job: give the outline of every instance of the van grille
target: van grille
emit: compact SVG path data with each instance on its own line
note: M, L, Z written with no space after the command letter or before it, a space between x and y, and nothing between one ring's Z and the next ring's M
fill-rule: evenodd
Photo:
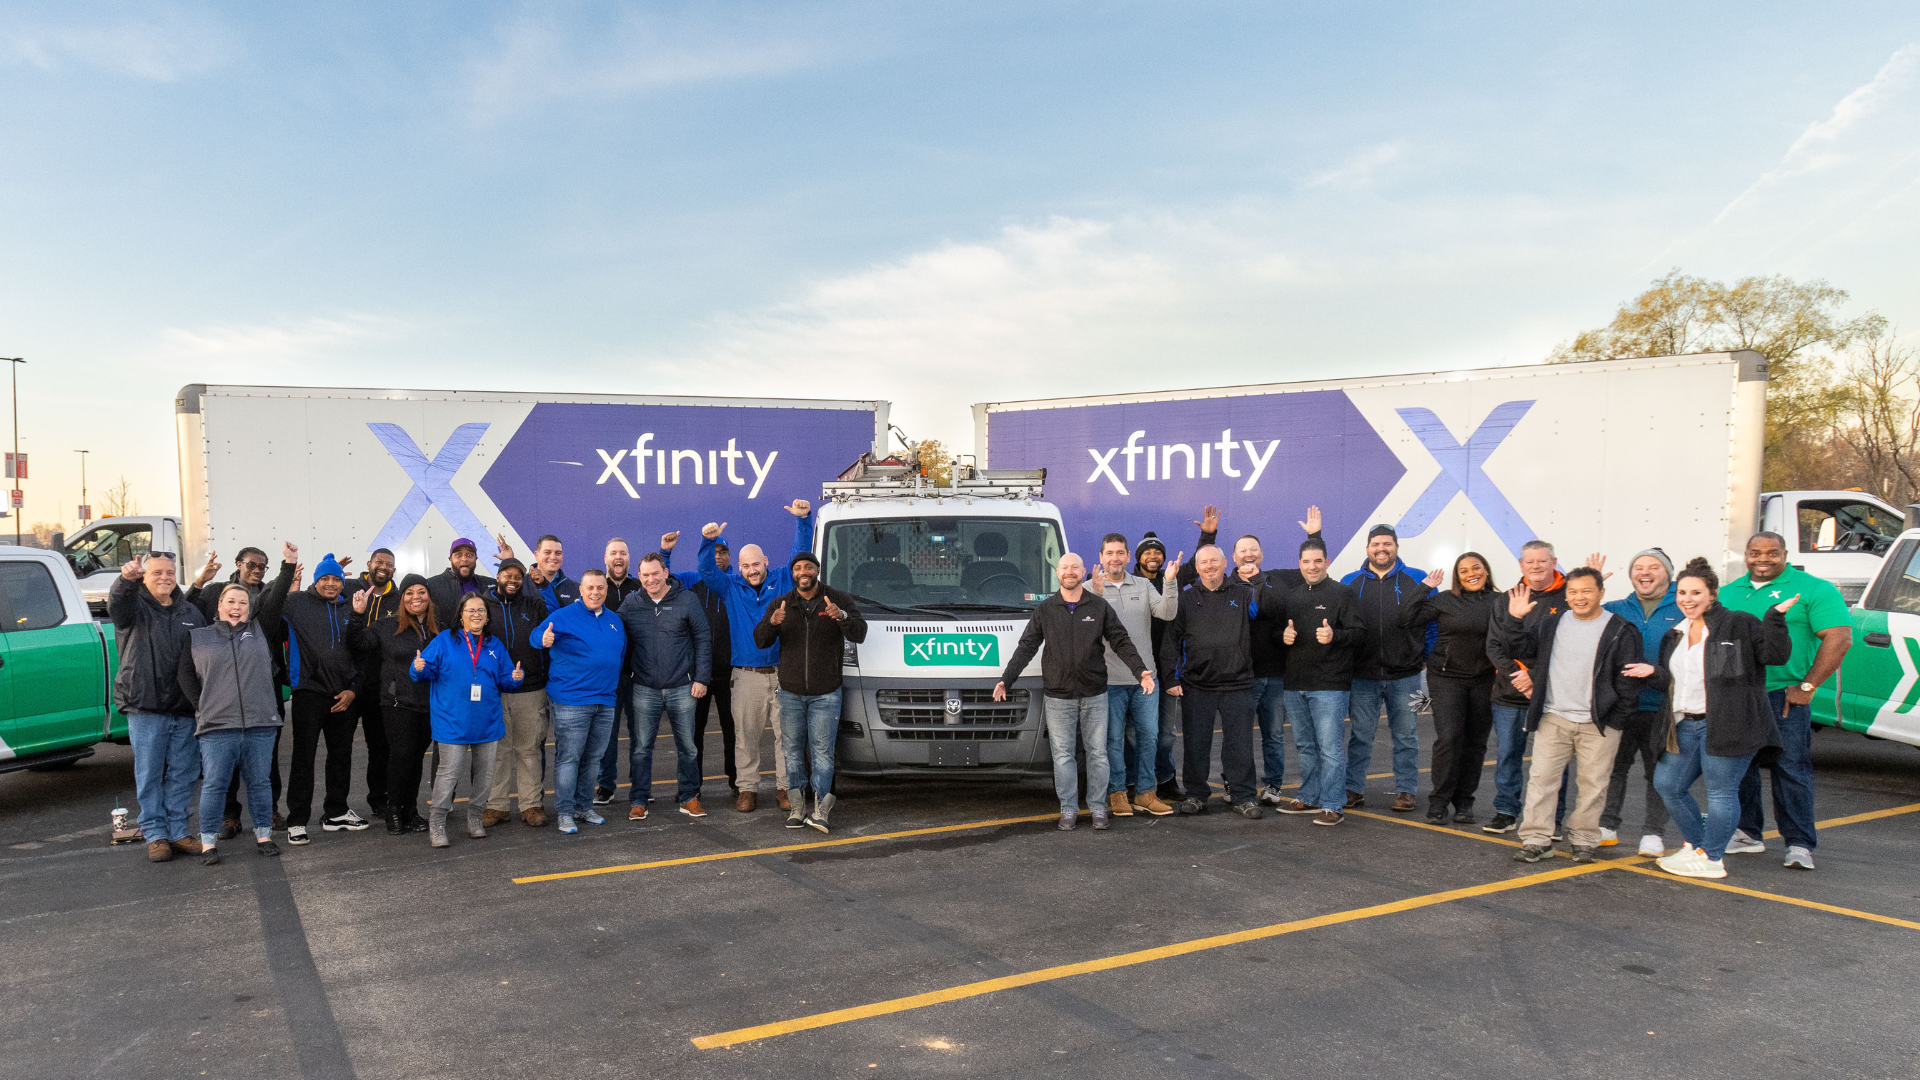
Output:
M885 736L890 740L921 741L952 741L973 742L996 741L1016 741L1022 733L1018 731L1001 730L973 731L962 729L884 731Z
M949 715L946 709L947 691L940 688L883 689L875 694L882 723L895 727L1018 727L1027 720L1030 692L1023 689L1009 690L1006 702L993 702L991 690L973 689L957 691L961 706L957 714Z

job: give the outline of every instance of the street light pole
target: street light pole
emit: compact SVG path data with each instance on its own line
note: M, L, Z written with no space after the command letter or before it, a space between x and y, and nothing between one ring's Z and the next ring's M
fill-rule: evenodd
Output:
M83 449L74 451L81 455L80 474L82 487L79 508L87 508L87 492L85 471L86 465L86 455L91 451ZM89 517L80 517L80 524L83 531L86 527Z
M18 439L19 441L18 417L17 376L18 366L27 362L22 358L0 358L12 363L12 400L14 460L16 464L16 477L14 482L18 484L17 471L17 464L19 460ZM16 546L21 545L21 536L20 523L22 515L22 507L12 507L16 524Z

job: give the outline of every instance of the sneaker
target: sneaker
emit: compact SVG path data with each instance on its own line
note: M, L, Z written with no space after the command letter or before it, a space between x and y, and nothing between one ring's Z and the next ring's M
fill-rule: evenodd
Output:
M589 824L596 825L604 825L607 819L598 813L590 809L579 818Z
M790 800L791 804L788 809L788 813L784 823L785 827L791 829L799 829L806 826L806 813L804 799L801 800Z
M1362 808L1366 805L1364 793L1360 792L1349 791L1346 796L1345 809L1351 809Z
M1111 814L1108 807L1096 804L1091 810L1092 827L1099 832L1109 829L1111 824Z
M1483 828L1483 832L1496 835L1514 831L1517 827L1517 819L1513 816L1497 812Z
M592 805L599 806L610 804L613 799L615 793L613 790L597 788L591 801Z
M1551 856L1552 852L1551 847L1540 845L1530 844L1522 847L1520 851L1513 857L1515 862L1536 863Z
M1321 813L1321 808L1307 803L1296 798L1287 800L1277 807L1279 813L1287 815L1316 815Z
M1691 843L1683 841L1679 849L1672 854L1660 857L1655 860L1656 864L1660 869L1672 872L1677 872L1674 868L1686 865L1696 853Z
M1245 818L1252 820L1258 820L1264 817L1264 813L1256 801L1249 801L1233 805L1233 810Z
M643 804L635 804L630 807L628 818L629 821L638 821L645 820L647 816L647 807Z
M578 829L573 816L562 814L558 816L558 832L565 835L577 834Z
M1283 794L1277 786L1268 786L1259 793L1257 801L1268 806L1277 807L1293 800Z
M1787 868L1810 871L1815 869L1812 851L1804 846L1794 845L1788 847L1783 866Z
M369 828L370 823L350 809L343 814L323 820L322 825L323 830L328 832L345 831L363 831Z
M1062 811L1056 826L1059 831L1073 831L1077 826L1077 811Z
M1457 809L1452 822L1457 825L1469 825L1477 823L1478 819L1471 809Z
M1599 846L1615 846L1619 843L1618 830L1602 827L1600 830L1600 837Z
M1124 790L1110 794L1108 812L1111 816L1133 816L1133 807Z
M1736 829L1724 850L1729 854L1762 853L1766 850L1764 843L1750 836L1743 831Z
M1391 805L1390 809L1395 812L1404 813L1410 813L1416 809L1415 794L1410 792L1396 792L1394 801Z
M1557 822L1554 827L1549 839L1555 843L1562 842L1565 838L1565 831L1562 823Z
M1660 857L1665 855L1664 838L1659 834L1646 834L1639 840L1638 855L1646 857Z
M707 814L700 802L699 798L695 796L679 806L679 812L695 818L704 818Z
M829 817L837 797L830 793L816 797L814 811L805 818L805 825L823 834L829 833ZM793 801L797 806L805 804L805 791L801 790ZM1096 818L1096 828L1101 826Z
M1678 876L1697 878L1723 878L1727 876L1722 861L1708 859L1703 852L1687 844L1683 844L1682 850L1674 855L1657 860L1657 865L1663 870Z
M256 853L261 856L272 857L278 857L281 853L277 844L272 840L256 841Z
M1337 811L1324 809L1312 819L1312 824L1319 826L1336 826L1344 820L1344 813Z
M1437 826L1443 826L1447 824L1448 818L1447 812L1445 808L1430 811L1425 818L1426 823Z
M1571 860L1575 863L1593 863L1596 858L1596 848L1583 845L1577 845L1571 848Z
M1132 807L1135 811L1155 816L1168 816L1175 812L1173 807L1164 802L1155 791L1147 791L1133 797Z
M310 843L310 836L306 826L289 826L286 831L288 845L301 846Z
M1156 789L1156 795L1164 802L1171 804L1177 804L1183 798L1182 793L1177 783L1170 780L1159 785Z
M1207 809L1205 801L1195 798L1185 798L1178 805L1177 810L1180 815L1197 815L1206 813Z

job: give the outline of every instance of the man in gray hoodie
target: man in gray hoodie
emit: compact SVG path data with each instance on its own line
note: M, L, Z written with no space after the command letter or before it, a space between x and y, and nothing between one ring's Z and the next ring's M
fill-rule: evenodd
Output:
M1109 643L1106 648L1108 714L1107 739L1110 814L1130 817L1136 809L1155 816L1167 816L1174 812L1156 793L1154 759L1157 748L1161 688L1145 689ZM1179 607L1177 574L1163 574L1160 584L1127 572L1130 549L1126 536L1112 532L1103 538L1099 564L1085 585L1113 607L1129 637L1151 666L1154 662L1151 627L1154 620L1172 621ZM1128 775L1125 741L1131 732L1135 749L1133 775ZM1129 779L1136 794L1128 799Z

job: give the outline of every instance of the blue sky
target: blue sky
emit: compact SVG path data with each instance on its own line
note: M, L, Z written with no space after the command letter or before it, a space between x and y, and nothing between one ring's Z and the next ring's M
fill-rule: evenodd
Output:
M1671 267L1717 278L1776 273L1828 279L1909 331L1920 326L1920 9L1911 4L1485 5L1009 4L13 5L0 15L0 355L24 355L22 447L36 453L28 520L71 514L79 486L72 448L90 448L92 487L124 473L147 512L176 508L171 401L184 382L225 382L889 398L906 430L971 450L968 402L1533 362Z

